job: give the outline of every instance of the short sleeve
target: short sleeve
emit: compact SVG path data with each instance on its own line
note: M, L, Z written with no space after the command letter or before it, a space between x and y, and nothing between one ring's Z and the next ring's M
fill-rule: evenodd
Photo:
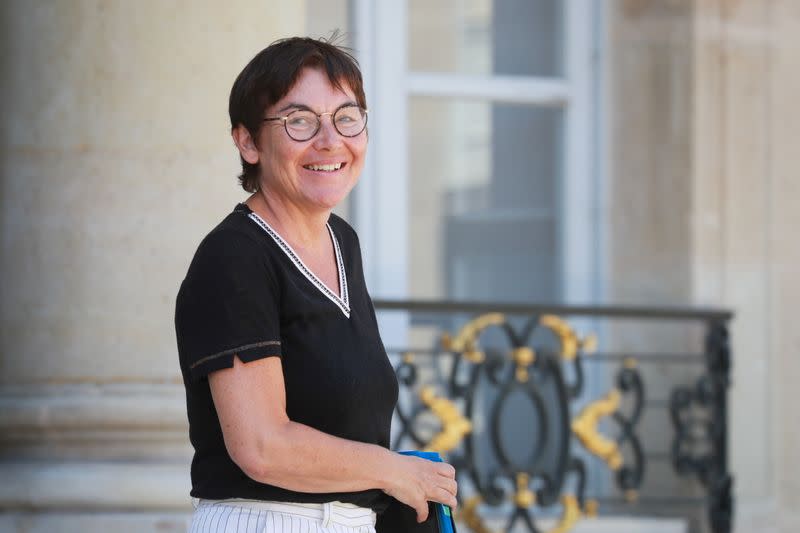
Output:
M279 306L280 292L266 257L255 240L240 232L229 230L212 232L200 245L177 297L175 321L178 346L182 371L196 382L216 370L232 367L234 355L244 362L272 356L281 357Z

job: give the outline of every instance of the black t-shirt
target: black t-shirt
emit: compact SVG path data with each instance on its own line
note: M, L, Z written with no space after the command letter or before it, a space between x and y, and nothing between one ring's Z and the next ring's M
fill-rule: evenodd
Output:
M175 318L179 356L186 391L191 443L195 450L191 470L192 496L207 499L237 498L314 503L338 500L382 511L388 498L378 489L352 493L315 494L294 492L252 480L229 458L207 380L209 372L232 367L234 354L245 363L266 357L281 357L284 376L288 418L341 438L389 447L390 423L398 392L397 381L380 338L373 306L365 285L357 235L346 222L332 214L327 225L336 251L341 298L315 277L277 233L245 205L240 203L200 244L178 293Z

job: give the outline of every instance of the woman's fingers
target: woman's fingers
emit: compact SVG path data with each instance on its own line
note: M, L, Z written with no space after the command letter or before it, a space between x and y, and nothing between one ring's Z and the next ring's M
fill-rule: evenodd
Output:
M439 473L444 476L451 478L455 478L456 471L454 467L447 463L434 463L438 468Z
M455 489L456 485L455 477L450 475L444 476L445 475L441 475L437 478L439 479L441 483L446 485L451 486Z
M450 506L451 508L455 508L457 505L457 501L454 493L444 488L437 488L429 497L430 500Z
M420 524L426 520L427 520L429 512L429 506L427 501L424 501L415 505L414 508L417 514L417 519Z
M439 486L454 496L457 494L457 482L455 479L455 470L450 464L445 464L449 469L445 470L443 474L440 470L440 478L438 484Z
M446 504L454 507L456 503L455 497L457 493L457 483L455 479L455 469L450 464L444 463L434 463L437 475L433 480L426 495L428 500Z

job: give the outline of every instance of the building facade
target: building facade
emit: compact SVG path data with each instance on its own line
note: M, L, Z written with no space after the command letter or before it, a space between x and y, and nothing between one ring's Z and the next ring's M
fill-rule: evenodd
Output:
M736 478L735 532L800 530L800 414L792 408L800 361L792 353L800 341L792 307L800 298L800 248L792 230L800 226L797 133L800 128L800 5L792 0L633 0L378 2L373 0L188 2L71 1L2 3L2 212L0 376L0 480L0 531L184 531L190 511L188 465L191 456L172 322L175 294L199 239L244 196L236 186L238 158L228 134L227 97L234 77L252 56L275 38L301 34L320 36L342 27L363 66L370 109L370 152L364 178L341 211L360 231L371 292L383 298L475 299L722 306L734 310L730 435L731 468ZM384 320L386 342L424 339L426 331L401 318ZM644 328L633 332L609 330L602 339L620 349L644 341L657 346L661 338ZM609 524L582 522L580 531L605 531Z

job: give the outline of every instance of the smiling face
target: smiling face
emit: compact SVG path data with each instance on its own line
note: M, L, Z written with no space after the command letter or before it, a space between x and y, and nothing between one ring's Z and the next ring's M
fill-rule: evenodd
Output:
M304 211L316 212L329 211L342 201L356 183L363 168L367 143L366 131L354 137L344 137L337 132L332 123L332 115L322 115L320 129L316 135L308 141L298 142L288 137L282 120L264 122L257 145L249 153L240 146L243 157L250 162L258 164L261 170L260 185L269 198L289 204ZM323 71L306 67L300 74L295 84L283 98L266 110L264 117L286 116L290 112L299 108L307 108L318 114L332 113L342 106L348 104L358 105L350 88L343 84L343 91L333 87Z

